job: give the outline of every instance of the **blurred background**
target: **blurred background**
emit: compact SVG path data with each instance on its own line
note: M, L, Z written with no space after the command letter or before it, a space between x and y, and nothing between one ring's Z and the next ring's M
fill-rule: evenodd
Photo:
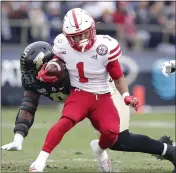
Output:
M1 33L2 45L1 49L2 63L2 77L1 84L2 90L1 97L2 105L18 105L21 103L23 94L23 89L21 85L19 62L20 55L25 47L30 43L35 41L42 40L46 41L52 44L54 39L61 31L63 18L67 11L72 8L79 7L88 11L93 17L97 23L97 34L107 34L115 38L119 41L123 51L123 55L120 61L127 79L131 93L139 97L141 102L145 105L141 111L146 113L149 112L175 112L175 74L166 79L161 73L161 67L163 62L167 60L175 59L175 46L176 42L175 27L175 1L169 1L158 2L154 1L128 2L123 1L103 2L88 2L84 1L74 2L39 1L35 2L26 2L9 1L7 2L1 2ZM46 98L42 97L40 103L43 104L56 104L55 103Z

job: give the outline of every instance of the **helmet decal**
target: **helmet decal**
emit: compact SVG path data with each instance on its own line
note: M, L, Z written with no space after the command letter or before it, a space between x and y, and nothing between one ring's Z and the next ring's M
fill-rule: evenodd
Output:
M72 11L72 14L75 25L76 28L79 29L79 25L77 19L74 8Z

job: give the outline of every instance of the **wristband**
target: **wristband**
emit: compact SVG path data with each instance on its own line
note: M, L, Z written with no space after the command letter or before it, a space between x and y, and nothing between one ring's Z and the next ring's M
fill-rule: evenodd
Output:
M131 95L127 92L126 92L122 94L122 97L125 98L125 97Z

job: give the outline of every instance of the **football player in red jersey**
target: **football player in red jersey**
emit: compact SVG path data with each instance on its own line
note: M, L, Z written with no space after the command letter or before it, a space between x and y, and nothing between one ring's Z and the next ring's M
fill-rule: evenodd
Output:
M87 118L89 118L92 124L100 133L100 139L91 142L91 147L100 166L102 172L111 172L110 160L105 149L109 148L113 150L118 150L119 145L118 141L120 129L119 130L120 121L118 112L112 100L108 80L109 82L109 75L114 81L116 87L124 99L125 104L130 106L137 110L139 106L139 102L137 98L130 96L126 82L118 60L122 53L119 43L111 37L106 35L96 35L95 23L92 17L86 11L79 8L75 8L68 11L64 18L63 25L63 33L57 36L54 41L53 52L56 58L61 59L66 63L66 67L68 70L72 89L70 94L66 100L60 120L49 130L44 144L40 153L35 162L33 162L29 169L30 172L42 172L45 168L47 159L52 151L60 142L65 134L79 122ZM162 151L157 151L168 159L173 162L173 154L174 147L161 143L157 146ZM42 70L38 75L40 80L46 77ZM145 139L142 144L146 146L146 141L150 143L152 141ZM130 138L134 135L126 134ZM137 141L141 136L136 136Z

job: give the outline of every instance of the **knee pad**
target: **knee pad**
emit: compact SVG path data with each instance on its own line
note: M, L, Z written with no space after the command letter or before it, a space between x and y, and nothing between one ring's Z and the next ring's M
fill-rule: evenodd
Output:
M101 135L100 139L99 144L102 149L104 149L112 147L117 140L118 136L118 134L110 131L109 130L105 130L107 131L104 131Z

